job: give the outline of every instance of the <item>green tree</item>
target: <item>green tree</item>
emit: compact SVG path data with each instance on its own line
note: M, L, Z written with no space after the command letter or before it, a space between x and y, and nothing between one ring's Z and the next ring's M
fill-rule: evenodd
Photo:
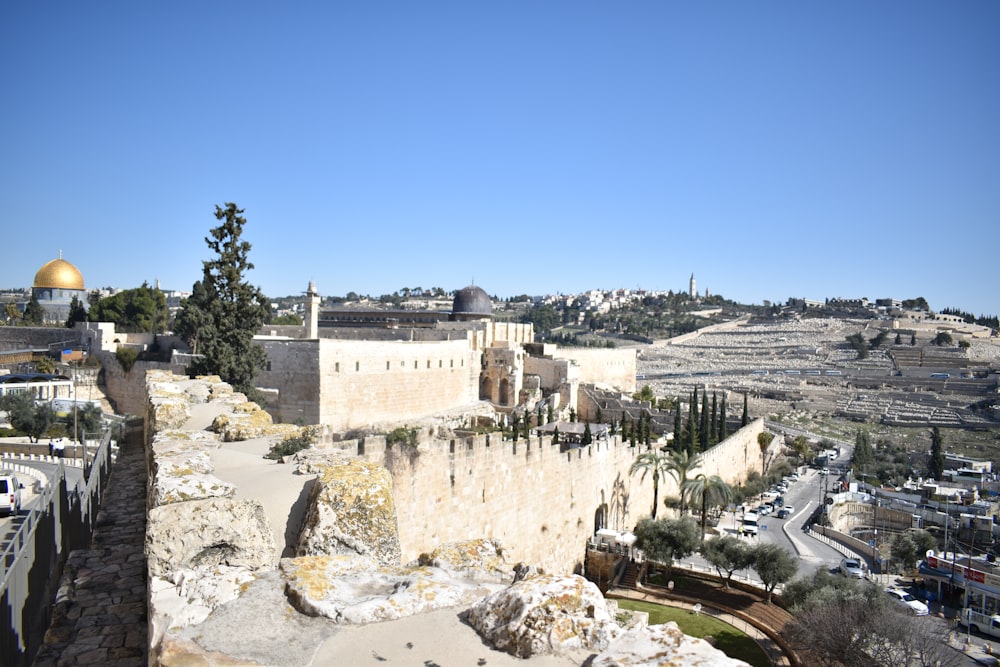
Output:
M895 345L901 345L901 337L900 333L897 332L894 342Z
M165 295L158 289L149 287L145 281L139 288L124 290L106 298L101 299L92 305L88 317L90 322L114 322L117 331L129 332L162 333L166 329L168 314Z
M697 524L688 517L678 519L655 520L647 517L639 521L635 529L636 547L644 551L648 559L671 567L674 560L686 558L696 551L700 543Z
M681 447L682 431L682 424L680 412L680 403L679 401L675 404L674 413L673 438L673 445L675 449Z
M34 362L36 372L46 374L55 374L57 365L54 358L49 356L43 356Z
M911 346L915 346L917 341L915 333L914 333L912 334L911 335L910 344Z
M853 455L853 463L854 467L858 473L864 473L875 461L875 455L868 433L858 429L855 440L855 447Z
M655 400L655 395L651 386L647 384L643 386L641 390L633 394L633 400L642 401L653 403Z
M74 295L71 300L67 319L65 324L66 328L73 328L77 322L86 322L88 318L87 312L82 303L76 295Z
M192 375L216 374L250 399L262 403L262 398L254 383L256 375L265 366L266 356L263 347L253 341L254 336L267 319L270 305L261 290L245 281L245 274L254 268L248 257L251 245L241 239L245 218L235 204L227 203L225 208L216 206L215 217L223 224L211 230L211 236L204 239L217 258L203 262L203 278L193 286L192 296L185 300L177 319L176 332L201 355L189 365L187 372Z
M930 456L928 464L928 476L936 480L941 480L943 476L945 463L945 458L943 448L943 437L938 426L933 426L931 436L931 445Z
M890 551L892 560L903 569L913 569L919 560L923 559L928 550L937 548L937 541L934 535L923 529L910 529L905 532L896 535L891 544Z
M512 439L515 443L518 441L520 432L520 425L519 416L515 413L512 417L511 427Z
M690 499L692 505L696 503L701 507L701 533L703 542L707 525L708 509L727 502L733 497L733 490L722 478L717 475L706 476L705 474L698 474L693 478L686 480L681 490L682 496Z
M678 488L680 497L680 513L683 514L686 506L685 501L685 484L691 472L696 469L701 465L701 454L691 455L685 450L673 451L668 455L667 472L674 478Z
M552 445L558 445L560 442L560 436L558 426L556 426L553 431Z
M8 421L14 429L27 435L30 441L36 442L48 429L54 421L54 415L50 406L46 403L36 404L31 394L27 392L18 392L0 396L0 408L8 413Z
M811 448L806 437L802 435L799 435L793 440L792 447L797 456L803 461L807 461L809 458L812 452Z
M748 396L745 392L743 395L743 413L741 423L743 427L747 426L749 422L748 403Z
M753 568L760 578L765 587L767 594L767 601L770 605L773 591L777 585L791 580L797 572L798 562L791 554L779 545L771 543L760 543L753 547Z
M859 332L846 337L847 340L857 353L857 359L866 359L868 356L868 347L862 334Z
M45 313L38 300L36 295L33 292L29 301L26 305L21 319L24 325L40 325L44 323Z
M748 568L754 563L754 553L751 547L745 542L731 535L726 535L715 539L705 541L702 545L701 550L703 556L711 565L715 567L719 575L724 581L724 588L730 588L732 575L737 571Z
M719 423L719 440L720 442L728 438L727 411L726 394L724 391L721 400Z
M710 419L709 438L709 447L716 445L719 441L718 432L718 400L717 393L713 391L712 400L712 406Z
M299 326L303 324L302 318L296 314L292 313L289 313L271 318L270 324L277 325L284 325Z
M651 513L651 518L655 520L658 506L659 484L662 477L669 473L670 457L655 450L651 450L640 453L633 462L630 468L630 476L641 471L640 483L644 481L647 475L650 477L653 487L653 501Z
M932 344L936 346L949 346L953 344L953 337L947 332L943 331L938 333L932 341Z
M590 445L593 439L589 420L585 423L585 429L581 441L583 445Z
M707 451L710 447L710 416L707 398L707 394L703 393L702 400L702 407L700 412L699 433L699 446L701 451Z
M3 311L6 323L14 326L22 316L15 303L9 302L4 305Z
M551 403L547 407L547 423L552 423L554 420L554 409Z
M766 473L769 462L767 456L767 451L771 444L774 438L774 434L764 431L758 434L757 440L762 456L764 473Z
M92 438L97 438L102 431L103 423L103 412L99 406L88 404L78 409L75 417L76 427L75 439L82 442L88 435ZM72 414L69 418L70 421L74 420Z

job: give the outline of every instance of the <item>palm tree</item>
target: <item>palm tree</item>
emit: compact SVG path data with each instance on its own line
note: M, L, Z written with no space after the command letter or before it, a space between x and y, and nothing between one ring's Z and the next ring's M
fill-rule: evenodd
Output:
M685 505L685 501L684 484L686 483L689 473L698 467L701 463L701 454L690 455L687 450L672 451L668 456L667 471L675 480L680 491L680 511L683 516Z
M701 529L703 542L707 523L707 510L710 503L713 507L717 504L729 502L733 495L733 489L718 475L707 476L699 473L697 476L685 482L682 489L682 498L686 495L693 500L697 499L701 504Z
M630 469L630 475L642 471L640 482L644 480L647 474L651 477L653 485L653 504L651 518L655 521L658 503L658 488L660 479L669 472L670 457L657 450L649 450L639 454L633 462Z

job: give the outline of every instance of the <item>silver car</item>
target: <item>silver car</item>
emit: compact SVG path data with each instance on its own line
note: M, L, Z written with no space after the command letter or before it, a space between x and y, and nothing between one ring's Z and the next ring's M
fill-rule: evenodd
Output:
M866 578L864 563L858 559L854 558L845 558L841 560L839 568L841 574L848 577L862 579Z

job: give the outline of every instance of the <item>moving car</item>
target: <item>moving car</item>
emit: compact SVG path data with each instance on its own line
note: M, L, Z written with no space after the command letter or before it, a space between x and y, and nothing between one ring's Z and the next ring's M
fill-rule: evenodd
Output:
M898 589L888 589L886 592L894 601L907 608L915 615L920 616L928 615L929 611L927 605L904 590Z
M741 526L741 530L742 534L753 536L757 535L759 530L758 521L758 515L754 513L748 513L744 515Z
M840 561L839 570L842 575L849 577L863 579L866 577L865 568L863 562L855 558L845 558Z
M11 471L0 471L0 512L7 516L16 515L20 512L22 499L21 490L25 487Z
M785 519L789 517L791 513L789 512L787 508L783 508L778 511L776 515L778 519Z

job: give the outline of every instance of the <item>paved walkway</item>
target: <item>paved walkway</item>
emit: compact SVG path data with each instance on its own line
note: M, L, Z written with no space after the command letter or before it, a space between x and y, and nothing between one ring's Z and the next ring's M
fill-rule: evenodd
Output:
M90 549L70 552L56 597L50 626L34 663L35 667L66 667L82 665L99 665L113 667L144 667L147 663L147 581L144 548L146 520L146 474L141 431L136 431L121 445L96 521Z

